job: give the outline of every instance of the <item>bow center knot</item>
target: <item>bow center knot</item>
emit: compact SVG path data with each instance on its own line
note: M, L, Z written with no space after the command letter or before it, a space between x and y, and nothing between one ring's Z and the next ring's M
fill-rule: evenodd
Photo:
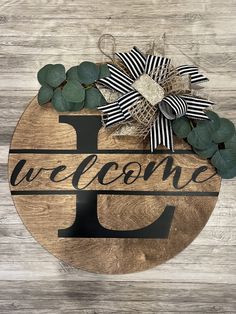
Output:
M147 74L143 74L137 79L136 79L132 85L133 88L137 91L153 106L157 105L159 103L163 100L164 96L164 89L155 81Z

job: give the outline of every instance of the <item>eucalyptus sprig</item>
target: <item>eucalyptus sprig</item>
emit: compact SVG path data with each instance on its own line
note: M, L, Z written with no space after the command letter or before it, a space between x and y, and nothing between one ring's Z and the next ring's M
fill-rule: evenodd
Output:
M217 173L223 178L228 179L232 178L236 176L236 132L234 124L229 119L221 118L214 112L208 110L206 113L209 118L209 120L192 121L184 117L182 117L173 121L173 130L177 137L186 139L196 153L203 158L209 158L211 163L217 169Z
M67 111L78 111L84 108L88 108L93 109L101 105L106 104L106 100L98 89L97 89L95 84L99 79L110 76L110 72L108 66L105 64L98 65L92 62L86 61L78 65L71 67L66 73L65 67L61 64L48 64L39 70L37 77L41 87L38 93L38 102L41 106L51 102L55 109L60 112Z

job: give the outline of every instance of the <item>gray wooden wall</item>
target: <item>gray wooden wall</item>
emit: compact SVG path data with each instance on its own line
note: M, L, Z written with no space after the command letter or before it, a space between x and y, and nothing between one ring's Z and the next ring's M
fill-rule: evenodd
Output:
M205 91L217 104L215 110L223 116L230 118L236 123L236 0L230 0L95 0L52 0L0 0L0 313L39 314L48 313L189 313L236 313L236 180L223 181L218 203L206 227L191 245L175 258L156 268L145 272L120 276L95 275L69 267L45 251L28 233L17 215L10 196L7 180L7 162L9 145L14 128L27 103L36 93L38 86L36 79L36 71L46 63L63 63L68 67L82 60L105 61L96 47L99 36L104 33L112 33L116 38L119 51L127 50L135 44L141 48L145 48L149 42L155 40L167 55L174 56L177 62L184 60L200 65L208 75L210 80Z

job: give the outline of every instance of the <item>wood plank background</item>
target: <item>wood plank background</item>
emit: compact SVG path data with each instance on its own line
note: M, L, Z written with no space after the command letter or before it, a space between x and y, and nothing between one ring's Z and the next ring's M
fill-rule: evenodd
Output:
M96 47L98 38L105 33L111 33L116 37L118 50L127 50L135 44L143 49L154 39L166 55L175 56L175 62L186 61L198 64L208 75L210 80L204 92L216 102L215 110L220 114L231 119L236 123L236 4L236 0L162 0L96 0L83 0L77 1L67 0L0 0L0 313L20 313L24 314L43 313L190 313L236 313L236 180L223 181L218 203L206 227L192 244L174 259L154 269L145 272L121 276L95 275L75 269L59 261L39 246L26 230L17 214L12 202L7 181L7 162L9 145L14 128L26 105L35 94L39 86L36 80L36 71L46 63L63 63L68 67L84 60L105 61Z

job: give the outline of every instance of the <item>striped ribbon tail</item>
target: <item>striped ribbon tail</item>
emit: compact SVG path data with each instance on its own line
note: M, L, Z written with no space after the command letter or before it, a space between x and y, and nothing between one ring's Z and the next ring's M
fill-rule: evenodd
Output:
M147 58L145 66L145 73L149 75L151 78L157 82L160 82L166 78L168 74L169 67L171 60L168 58L158 56L148 55Z
M133 80L128 76L112 64L107 64L111 75L108 77L103 78L97 81L99 82L96 83L99 83L105 86L123 94L127 93L133 90L133 88L131 85L133 84L134 80Z
M151 150L152 152L161 144L170 149L173 151L173 134L171 121L165 118L165 116L161 113L159 113L156 119L150 129L150 140Z
M142 53L137 47L133 47L133 48L130 52L126 53L116 53L116 54L123 62L127 68L134 79L137 79L140 75L144 73L145 64L146 62L146 58Z
M192 84L196 84L201 83L208 81L208 78L204 75L200 73L198 67L194 66L187 65L183 65L176 68L177 72L181 75L188 75L190 76L190 80Z
M186 116L192 119L209 119L205 112L203 110L208 108L210 106L214 105L214 103L208 100L192 96L184 95L179 96L187 103L187 107Z

